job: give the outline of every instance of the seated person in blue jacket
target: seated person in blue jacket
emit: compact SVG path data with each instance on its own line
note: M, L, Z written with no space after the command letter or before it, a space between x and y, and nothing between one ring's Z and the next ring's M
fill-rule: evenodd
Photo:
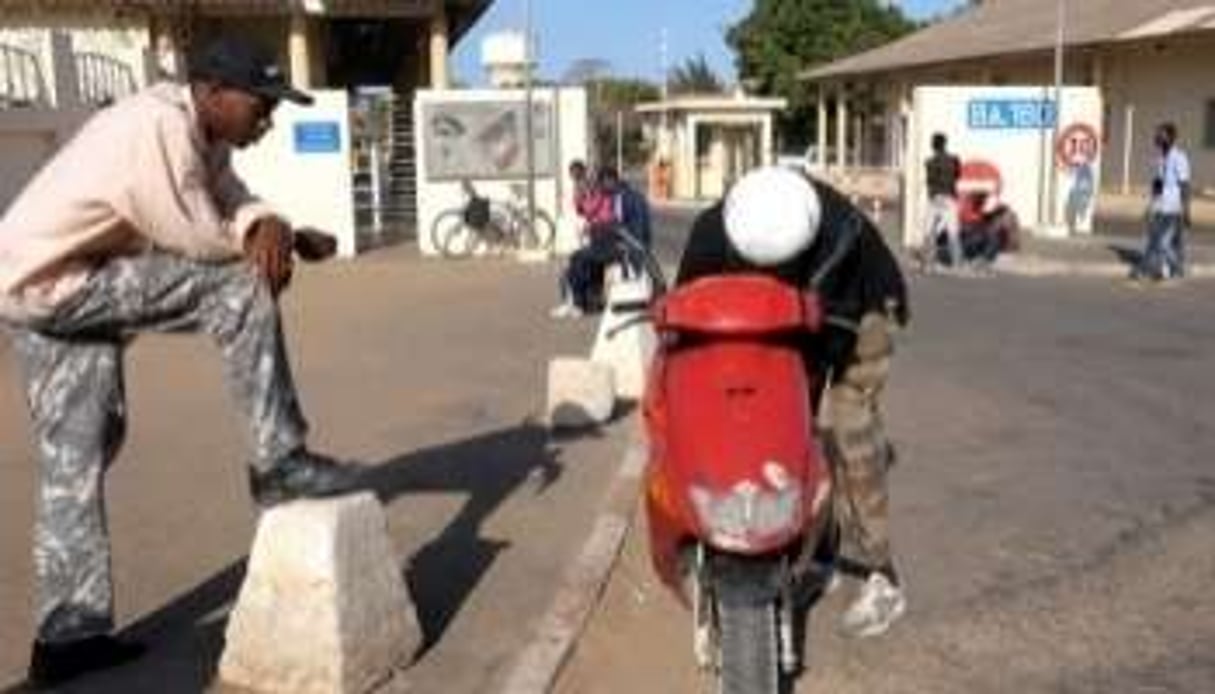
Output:
M609 222L589 225L587 244L572 255L561 279L561 302L550 314L555 318L574 318L599 310L603 303L605 271L609 265L619 262L628 274L640 274L642 263L641 252L631 244L621 239L620 232L624 232L641 247L648 248L651 240L651 218L649 204L644 196L622 179L614 167L603 167L599 172L596 184L600 192L610 199L612 208Z

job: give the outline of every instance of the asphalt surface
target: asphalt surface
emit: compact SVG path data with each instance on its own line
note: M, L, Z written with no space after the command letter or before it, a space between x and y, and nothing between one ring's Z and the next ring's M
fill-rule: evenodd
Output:
M886 405L886 422L900 453L892 484L895 544L910 597L909 615L884 638L854 643L838 636L834 625L854 588L851 584L826 599L812 614L808 673L799 683L798 692L933 693L1093 692L1198 694L1215 688L1215 473L1210 408L1215 399L1214 283L1197 281L1162 289L1136 289L1116 280L1002 277L989 279L934 277L913 279L914 326L900 338ZM640 516L604 600L557 690L562 693L712 691L692 666L690 618L652 577ZM678 247L681 214L665 217L660 247Z
M421 260L403 249L390 249L351 262L301 270L284 306L296 375L317 448L365 462L385 506L403 577L410 585L429 645L415 667L390 684L389 692L495 692L547 608L565 569L581 548L628 439L627 421L584 436L553 440L541 424L547 360L555 354L587 354L594 331L594 321L554 323L547 314L555 293L557 265L524 266L503 260L448 263ZM245 488L243 431L227 400L215 349L198 338L147 336L134 343L126 367L131 435L109 479L108 494L120 630L149 644L151 653L131 666L83 680L65 691L131 693L195 692L210 688L220 653L226 612L239 587L256 517ZM0 343L0 573L0 690L22 678L33 629L30 542L37 466L7 344Z

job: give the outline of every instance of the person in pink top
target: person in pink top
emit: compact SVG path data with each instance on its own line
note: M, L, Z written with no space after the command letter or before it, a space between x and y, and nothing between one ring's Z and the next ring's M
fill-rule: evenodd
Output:
M34 686L50 686L136 658L143 646L113 637L113 594L103 492L105 474L119 451L126 428L122 359L132 337L148 331L203 333L218 344L230 389L248 426L253 453L249 477L253 497L261 507L300 497L328 496L356 487L356 468L307 449L308 426L302 414L287 357L277 298L291 280L294 254L311 262L326 259L336 251L332 236L295 229L247 190L229 165L230 150L254 144L271 126L272 113L282 99L308 104L311 98L289 86L281 70L259 46L234 38L222 38L191 60L189 84L158 84L96 113L29 183L0 220L0 320L21 366L42 470L34 542L37 629L27 675Z
M574 207L585 223L584 240L581 248L572 255L559 283L560 303L549 312L553 318L576 318L594 310L598 291L602 284L602 269L616 254L615 228L618 223L617 202L609 183L616 178L615 170L608 167L600 170L593 180L582 161L575 161L569 168L575 186Z

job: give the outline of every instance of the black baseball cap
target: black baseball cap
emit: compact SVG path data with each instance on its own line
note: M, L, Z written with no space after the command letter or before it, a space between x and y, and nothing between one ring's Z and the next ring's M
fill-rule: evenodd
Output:
M313 97L290 86L283 70L263 47L239 36L227 35L214 40L193 56L189 68L190 80L213 80L227 86L277 101L286 100L303 105L312 105Z

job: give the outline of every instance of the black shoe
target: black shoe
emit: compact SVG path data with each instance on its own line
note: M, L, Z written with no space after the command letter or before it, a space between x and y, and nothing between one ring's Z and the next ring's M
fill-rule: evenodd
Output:
M355 466L339 463L327 457L303 449L282 459L267 471L261 472L250 469L250 486L252 495L256 503L263 508L303 498L321 498L339 495L353 491L358 487L359 469Z
M134 660L141 656L146 650L143 645L136 642L123 641L109 635L100 635L61 643L34 641L28 672L28 683L37 689L61 684L86 673L112 668Z

